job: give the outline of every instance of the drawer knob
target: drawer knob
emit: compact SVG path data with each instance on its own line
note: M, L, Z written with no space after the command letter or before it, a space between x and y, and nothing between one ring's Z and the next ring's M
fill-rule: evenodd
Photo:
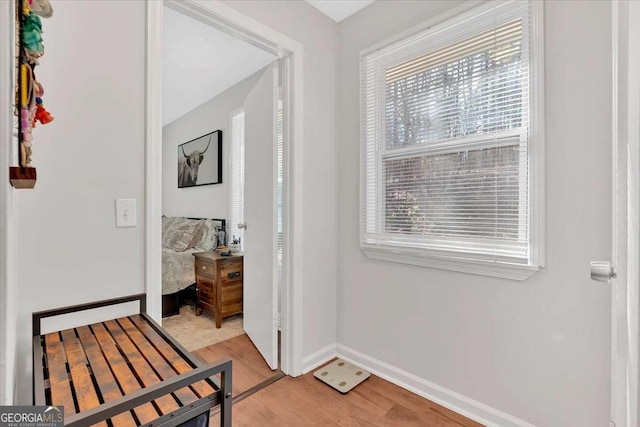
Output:
M202 270L204 271L208 268L206 266L202 266Z

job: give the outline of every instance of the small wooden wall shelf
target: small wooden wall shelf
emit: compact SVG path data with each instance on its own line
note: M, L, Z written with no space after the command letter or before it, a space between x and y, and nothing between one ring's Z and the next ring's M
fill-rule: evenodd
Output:
M36 168L32 167L10 167L10 182L13 187L17 189L32 189L35 187L36 179L37 179Z

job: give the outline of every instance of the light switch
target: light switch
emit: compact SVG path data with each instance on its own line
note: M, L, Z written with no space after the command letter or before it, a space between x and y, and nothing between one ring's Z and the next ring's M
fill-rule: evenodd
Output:
M116 199L116 227L135 227L137 224L137 219L136 199Z

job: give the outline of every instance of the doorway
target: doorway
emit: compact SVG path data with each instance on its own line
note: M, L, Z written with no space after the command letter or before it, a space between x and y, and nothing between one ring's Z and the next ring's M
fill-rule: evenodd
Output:
M292 162L291 147L302 129L288 120L293 110L297 111L301 106L299 100L294 101L292 93L301 83L301 46L283 36L272 34L276 41L257 36L245 27L253 24L237 25L243 19L236 16L229 20L229 15L233 15L228 7L218 4L204 6L191 2L167 2L160 5L148 3L148 10L147 155L147 197L146 282L149 299L149 311L156 319L160 318L162 289L159 285L162 281L161 251L162 241L161 227L163 188L157 184L162 181L162 118L162 98L161 79L156 70L162 66L162 26L166 7L215 28L274 55L279 59L279 65L271 67L271 77L265 75L270 70L265 70L259 80L271 80L281 83L282 90L273 92L282 95L280 104L272 102L271 126L275 132L280 115L282 126L279 140L274 134L270 164L274 171L280 168L281 174L273 174L271 204L273 213L268 230L269 241L272 245L271 258L267 266L271 274L267 275L269 284L259 289L272 288L272 304L247 304L262 307L273 306L272 310L262 310L256 325L268 325L269 344L258 344L263 357L272 368L277 366L278 323L281 336L282 348L281 367L283 372L295 374L300 363L299 350L300 341L291 331L299 312L290 308L301 306L294 303L302 296L293 285L297 273L294 267L289 268L293 243L291 238L289 218L294 216L295 207L288 183L296 171L289 172L289 166ZM242 249L251 253L251 240L258 241L251 231L266 229L248 220L247 235ZM257 276L266 277L252 267L253 259L245 273L245 281ZM258 329L254 334L264 338L265 332ZM276 299L279 282L281 290L280 297ZM282 106L281 114L277 115L278 105ZM243 315L251 317L255 309ZM295 79L293 70L299 70ZM247 186L250 181L259 182L255 179L248 179ZM247 192L260 192L247 188ZM229 165L223 161L223 169Z

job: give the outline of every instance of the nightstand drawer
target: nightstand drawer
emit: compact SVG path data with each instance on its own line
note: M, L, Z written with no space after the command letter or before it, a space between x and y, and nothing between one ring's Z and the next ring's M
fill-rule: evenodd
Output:
M195 274L213 279L215 278L215 267L213 264L196 259L195 264Z

